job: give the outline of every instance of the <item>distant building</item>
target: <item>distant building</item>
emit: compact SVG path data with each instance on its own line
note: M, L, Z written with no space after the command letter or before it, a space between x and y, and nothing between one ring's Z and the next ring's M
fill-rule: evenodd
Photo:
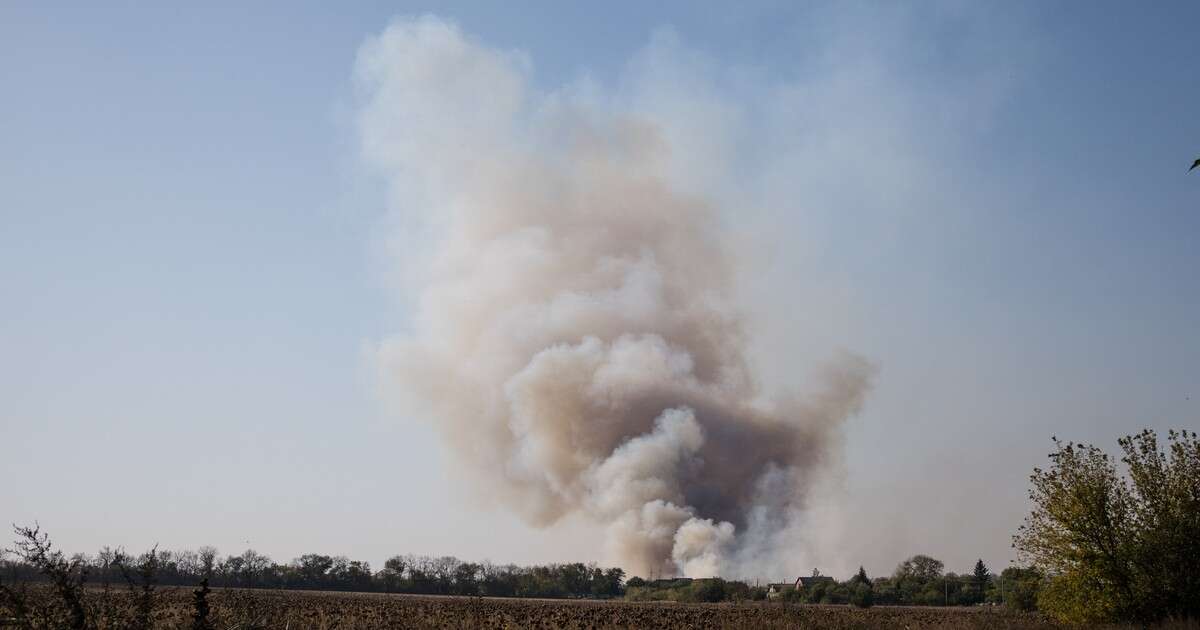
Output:
M833 584L834 580L832 577L819 575L818 571L814 569L813 575L798 577L793 583L769 583L767 586L767 595L768 599L774 599L782 596L785 592L792 591L803 591L814 587L819 584Z
M693 580L692 578L680 577L675 578L663 578L657 579L647 582L647 586L654 588L679 588L689 585Z
M814 575L807 577L799 577L794 584L794 588L797 590L803 590L807 588L811 588L822 583L831 584L835 581L831 576Z
M782 596L784 592L791 591L796 589L796 585L792 583L769 583L767 586L767 599L774 599Z

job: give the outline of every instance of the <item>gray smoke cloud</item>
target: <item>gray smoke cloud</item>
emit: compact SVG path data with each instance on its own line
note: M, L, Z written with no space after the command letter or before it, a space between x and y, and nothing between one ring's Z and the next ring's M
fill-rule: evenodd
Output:
M403 271L399 291L413 297L410 329L383 344L378 353L385 370L384 386L397 392L408 414L434 422L460 461L497 498L535 526L549 526L570 514L582 514L606 526L608 559L639 575L744 575L777 550L780 534L797 524L814 476L837 459L839 426L861 407L873 370L864 359L845 354L827 364L811 396L770 395L759 387L748 358L743 313L759 306L740 302L725 212L736 211L676 185L682 157L652 116L597 106L590 84L544 93L530 85L531 63L520 53L495 50L473 41L452 24L430 17L397 21L361 49L356 67L362 153L390 184Z

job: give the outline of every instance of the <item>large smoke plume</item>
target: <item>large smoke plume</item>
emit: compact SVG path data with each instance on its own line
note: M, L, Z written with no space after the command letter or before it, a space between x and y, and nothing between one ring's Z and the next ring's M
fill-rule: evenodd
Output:
M757 386L746 355L747 339L740 313L755 305L739 304L726 229L729 211L671 184L680 156L651 117L597 107L587 85L545 94L530 87L528 61L520 54L489 49L466 38L455 26L432 18L398 21L362 48L357 67L363 152L389 180L404 251L404 290L415 296L411 328L381 348L388 386L399 390L413 415L436 423L450 446L491 491L533 525L549 526L570 513L582 513L606 525L609 558L636 574L735 574L772 551L775 534L797 519L813 476L835 456L839 424L859 408L870 379L870 365L850 355L828 364L814 396L766 396Z

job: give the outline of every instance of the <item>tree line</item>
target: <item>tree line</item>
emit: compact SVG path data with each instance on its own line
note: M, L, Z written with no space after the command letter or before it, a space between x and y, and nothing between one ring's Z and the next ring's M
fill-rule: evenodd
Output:
M71 572L93 583L122 582L131 565L152 571L154 583L165 585L196 585L205 579L212 587L300 589L447 595L564 598L573 597L611 598L623 595L624 571L619 568L604 568L591 564L576 563L527 566L466 562L450 556L397 555L387 560L381 570L373 571L369 563L345 557L311 553L281 564L252 549L237 555L221 556L214 547L177 551L155 549L132 558L122 551L106 547L94 555L76 554L69 557L55 551ZM17 528L18 546L0 561L0 576L9 583L45 580L47 559L25 552L32 537L45 536L35 528Z
M898 605L935 605L966 606L984 604L1004 604L1020 610L1031 610L1033 605L1027 594L1031 590L1030 581L1035 579L1025 567L1008 567L998 575L992 573L982 559L977 560L971 571L966 573L943 572L944 563L927 555L916 555L898 564L891 576L875 578L869 582L874 603ZM867 577L861 567L856 581L863 584Z
M373 570L368 562L317 553L304 554L287 563L279 563L252 549L233 555L221 556L215 547L176 551L153 549L136 557L106 546L96 553L67 555L52 546L47 536L38 529L17 527L17 546L0 557L0 585L54 580L96 584L125 583L193 586L203 583L212 587L288 589L475 596L563 598L616 598L705 602L767 600L767 585L715 578L699 580L675 579L648 581L636 576L626 581L623 569L577 563L525 566L467 562L451 556L398 555L388 559L380 570ZM1029 570L1012 568L995 577L980 560L972 574L943 573L943 562L925 555L916 555L901 563L891 576L869 579L864 569L844 582L821 582L805 590L782 592L782 601L869 606L873 603L919 605L966 605L985 602L1014 604L1023 609L1032 608L1028 594Z
M828 579L814 581L804 588L794 590L792 583L774 585L780 590L773 593L769 585L725 580L718 578L698 579L674 578L649 581L634 576L626 584L626 599L638 601L661 601L698 602L779 600L786 603L841 604L868 607L876 604L922 606L966 606L984 604L999 604L1023 611L1034 610L1043 575L1035 570L1019 567L1008 567L998 575L993 574L980 558L970 573L943 572L943 562L926 555L915 555L900 563L891 575L871 578L861 566L856 574L843 581Z

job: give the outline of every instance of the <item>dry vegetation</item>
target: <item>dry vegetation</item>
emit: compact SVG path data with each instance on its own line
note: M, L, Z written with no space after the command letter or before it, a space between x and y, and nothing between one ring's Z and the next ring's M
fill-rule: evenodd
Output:
M685 604L582 600L545 600L367 594L302 591L233 590L215 589L206 597L211 608L207 627L224 630L271 629L464 628L869 628L999 628L1028 629L1057 627L1037 616L989 609L876 608L864 610L841 606L788 605L775 603L743 604ZM190 629L196 627L193 589L168 587L157 592L149 627ZM131 615L114 614L112 623L97 625L98 629L130 627L121 619L132 619L137 597L125 591L111 594L113 608L128 608ZM45 599L44 605L53 605L53 594L44 589L29 592L31 599Z

